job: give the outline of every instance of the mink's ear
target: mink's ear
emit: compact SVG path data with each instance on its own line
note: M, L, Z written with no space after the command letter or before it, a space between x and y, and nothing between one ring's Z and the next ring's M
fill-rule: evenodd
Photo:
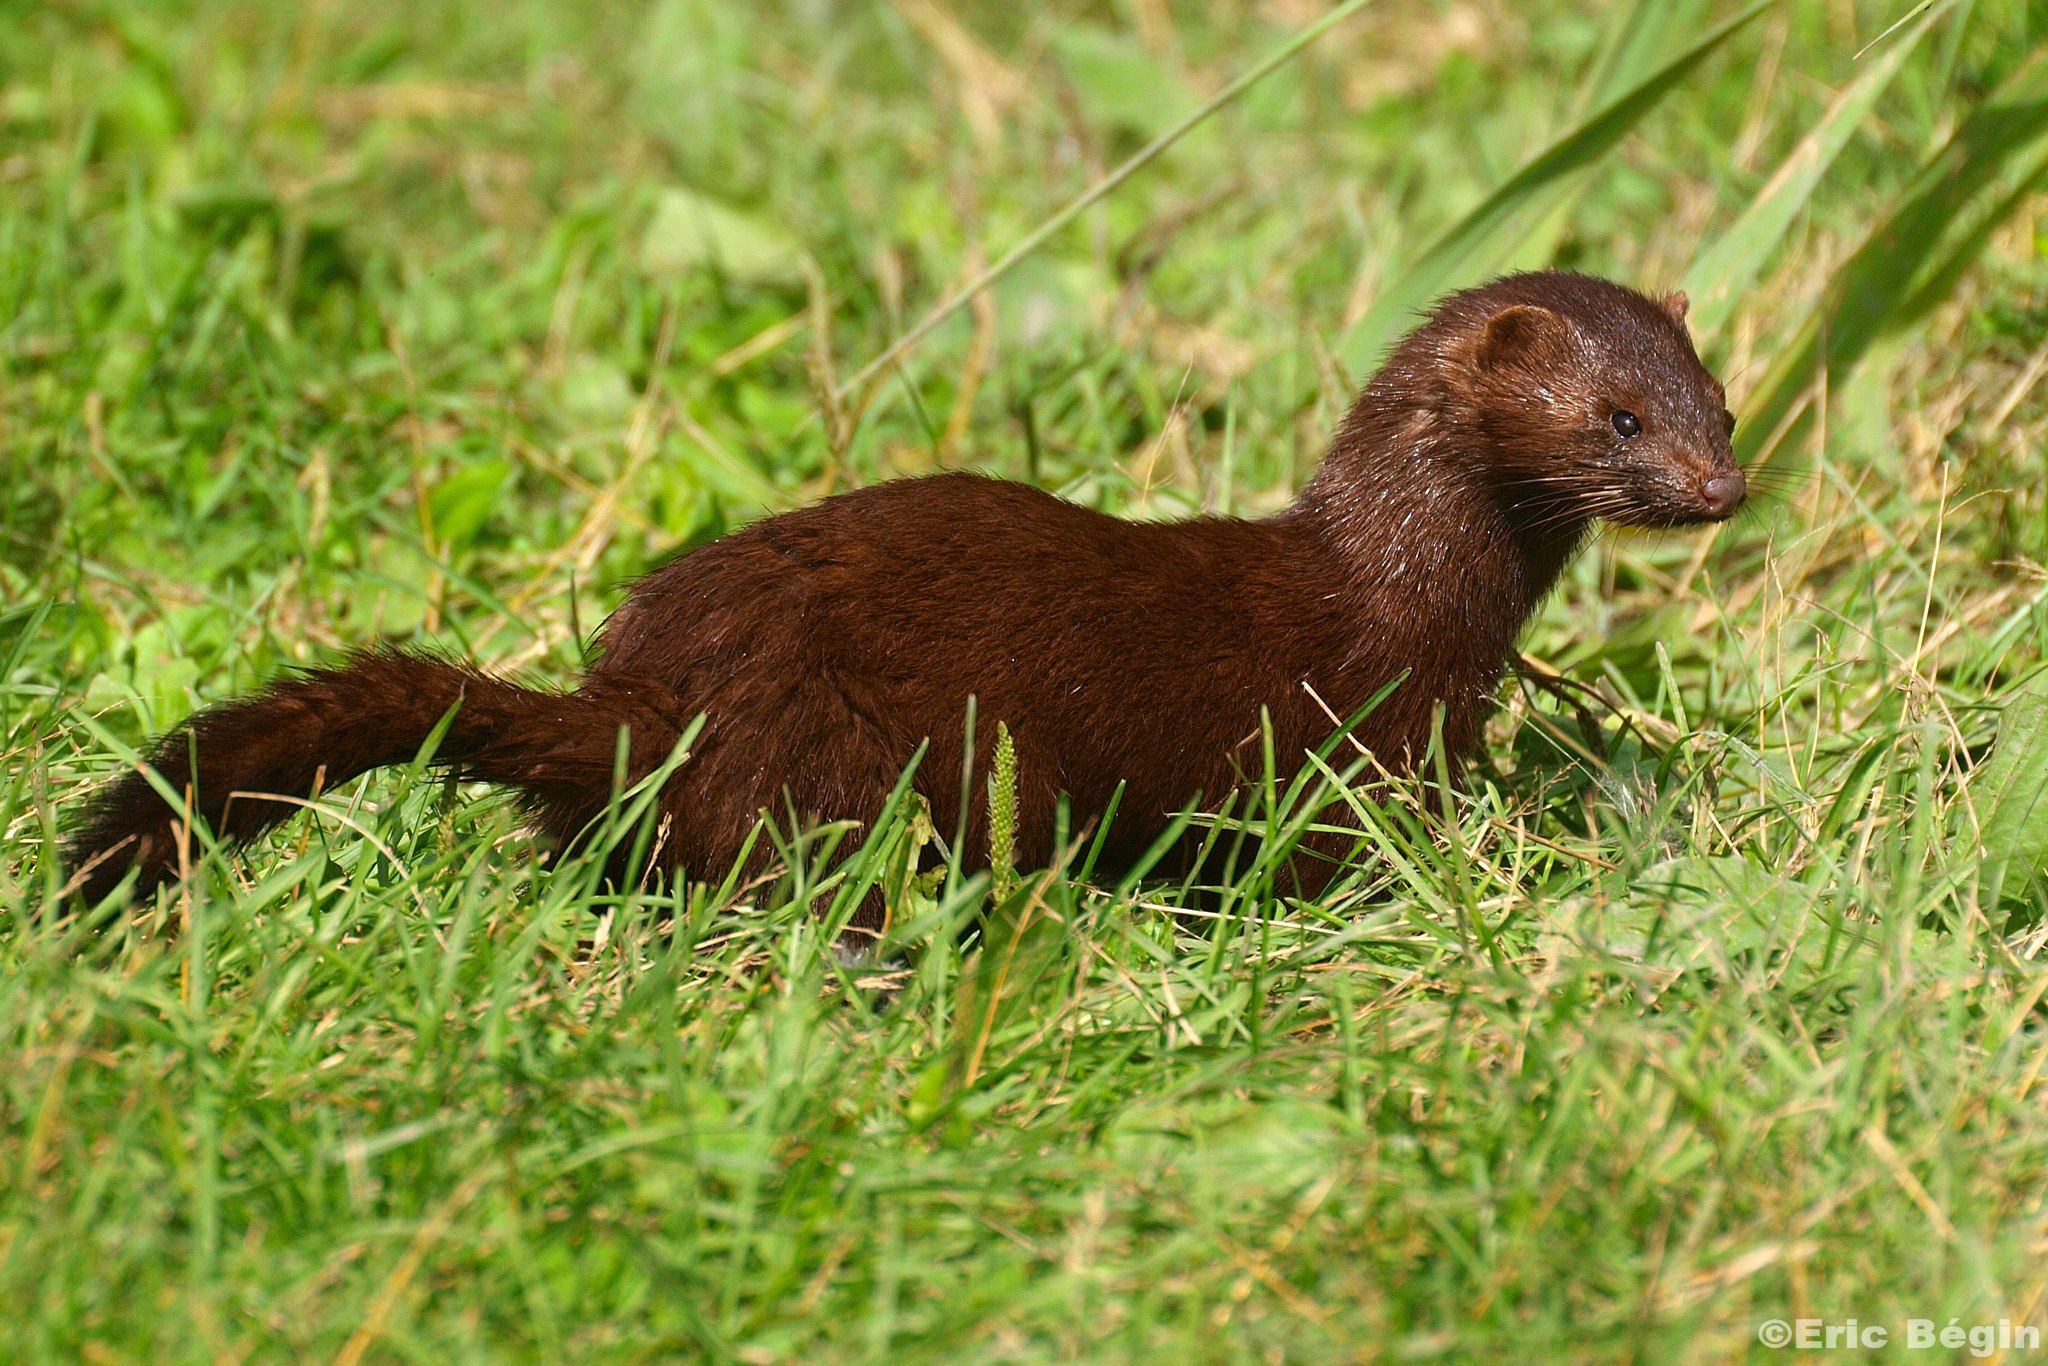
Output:
M1679 289L1664 297L1660 302L1662 309L1677 323L1683 328L1689 309L1689 297L1685 291Z
M1479 368L1491 370L1509 366L1561 362L1568 353L1568 326L1558 314L1539 305L1517 304L1502 308L1487 320L1478 344L1476 357Z

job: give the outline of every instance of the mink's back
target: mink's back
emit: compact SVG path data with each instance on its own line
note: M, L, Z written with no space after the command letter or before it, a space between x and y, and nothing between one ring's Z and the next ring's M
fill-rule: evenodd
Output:
M685 555L642 581L604 629L591 680L624 678L672 690L683 708L708 715L700 768L762 784L755 797L774 807L775 774L802 782L809 751L830 752L832 727L870 729L899 765L930 740L920 785L943 824L954 817L967 696L976 697L982 751L1000 719L1017 742L1022 797L1036 807L1065 791L1082 811L1100 808L1120 780L1140 828L1200 793L1213 803L1235 779L1234 768L1258 771L1260 707L1271 707L1284 754L1327 733L1331 723L1300 685L1316 671L1337 708L1357 704L1386 674L1347 687L1336 665L1358 646L1323 603L1338 571L1317 540L1281 523L1208 518L1170 523L1126 523L1022 485L968 474L879 484L766 520ZM747 745L784 747L753 758L718 752L743 734Z

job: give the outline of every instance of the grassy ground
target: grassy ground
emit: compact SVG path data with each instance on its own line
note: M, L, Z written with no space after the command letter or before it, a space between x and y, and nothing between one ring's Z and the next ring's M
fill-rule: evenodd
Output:
M938 329L870 392L847 381L958 284L1323 11L1309 2L615 4L64 0L0 12L0 822L0 1356L12 1360L1463 1359L1720 1360L1756 1354L1763 1320L2048 1320L2048 975L2043 974L2048 607L2046 6L1975 0L1875 43L1906 3L1783 4L1677 65L1734 7L1383 0L1197 129ZM1581 686L1512 693L1453 819L1426 828L1399 799L1369 813L1388 853L1302 906L1246 871L1202 934L1170 915L1182 891L1029 878L982 951L957 935L986 905L984 881L956 879L905 919L900 972L850 977L807 907L845 891L823 864L791 903L720 919L713 904L630 903L605 923L587 866L542 866L503 804L408 775L379 776L100 935L29 918L58 897L50 843L69 809L145 735L296 663L378 636L432 639L559 681L628 578L733 524L852 484L971 463L1137 517L1279 507L1308 474L1354 380L1419 293L1544 261L1693 289L1702 347L1731 380L1748 455L1780 472L1754 514L1717 534L1599 542L1532 628L1526 648Z

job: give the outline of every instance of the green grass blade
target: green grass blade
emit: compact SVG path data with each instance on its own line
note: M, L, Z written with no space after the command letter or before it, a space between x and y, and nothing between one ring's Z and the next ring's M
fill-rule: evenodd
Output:
M1578 112L1593 110L1637 83L1675 42L1694 29L1707 5L1703 0L1637 0L1632 6L1616 8L1606 29L1591 79L1584 83L1584 101Z
M1932 308L1981 249L1993 229L2028 199L2027 188L2048 173L2048 49L2036 52L1966 119L1954 136L1929 159L1906 192L1833 276L1795 338L1746 404L1736 455L1746 463L1764 460L1805 432L1813 414L1800 408L1817 383L1838 387L1876 341Z
M1800 214L1807 208L1821 180L1934 23L1954 7L1952 0L1929 7L1917 22L1886 46L1834 100L1736 219L1711 245L1700 251L1681 282L1691 301L1690 322L1697 336L1717 335Z
M2008 891L2018 892L2048 861L2048 745L2048 693L2039 680L2013 697L2002 714L1993 750L1971 781L1984 856L1979 879L1986 907L1996 906Z
M1349 333L1343 344L1343 359L1353 374L1364 374L1420 307L1451 288L1497 269L1517 244L1517 230L1528 217L1557 204L1568 191L1576 173L1595 165L1711 55L1777 1L1759 0L1716 28L1567 131L1437 239L1414 264L1401 269Z

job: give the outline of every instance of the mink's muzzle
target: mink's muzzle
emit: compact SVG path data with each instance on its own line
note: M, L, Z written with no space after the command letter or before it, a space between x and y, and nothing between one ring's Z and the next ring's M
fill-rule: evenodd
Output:
M1631 491L1633 505L1607 514L1610 521L1650 528L1675 528L1728 521L1742 505L1748 496L1748 481L1742 469L1728 455L1715 453L1706 456L1670 455L1640 472Z
M1668 530L1727 521L1739 510L1748 496L1748 481L1742 470L1730 461L1716 461L1701 468L1673 462L1635 469L1620 477L1592 482L1579 496L1579 508L1585 517L1645 530Z
M1701 502L1710 520L1725 520L1741 506L1747 495L1747 481L1740 468L1708 478L1701 486Z

